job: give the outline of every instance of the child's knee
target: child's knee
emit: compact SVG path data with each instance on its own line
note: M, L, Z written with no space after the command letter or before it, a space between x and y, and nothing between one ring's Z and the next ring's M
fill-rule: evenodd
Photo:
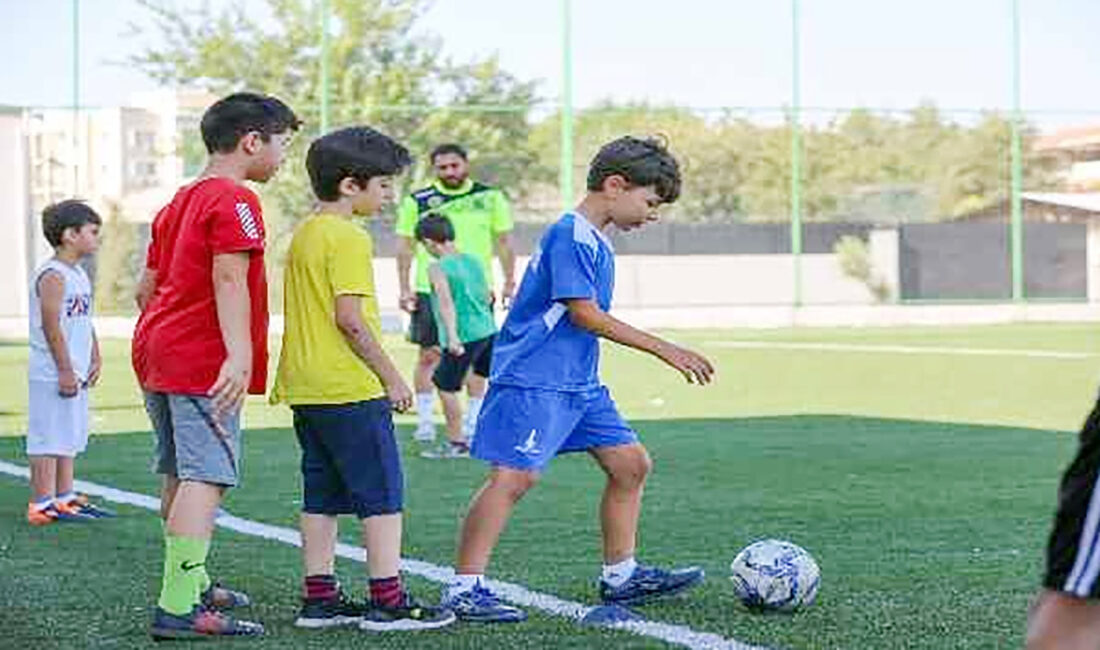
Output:
M490 480L490 488L504 492L513 502L518 500L537 483L538 477L536 473L532 472L512 470L494 472Z
M611 480L625 487L639 487L643 485L652 469L652 460L644 448L639 448L634 452L622 455L612 467L609 473Z

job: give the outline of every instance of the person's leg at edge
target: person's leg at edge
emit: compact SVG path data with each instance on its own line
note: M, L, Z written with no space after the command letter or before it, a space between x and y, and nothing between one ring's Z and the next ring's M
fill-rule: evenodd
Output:
M1100 601L1075 597L1051 590L1043 590L1029 612L1026 641L1026 650L1094 650L1100 647Z

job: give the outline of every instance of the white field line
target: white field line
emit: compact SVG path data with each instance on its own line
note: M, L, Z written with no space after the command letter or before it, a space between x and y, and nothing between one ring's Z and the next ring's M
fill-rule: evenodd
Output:
M712 633L702 632L684 626L652 621L631 621L606 626L697 650L769 650L761 646L754 646ZM551 615L580 621L593 607L580 603L561 599L552 595L533 591L514 583L490 580L489 585L503 598L518 605L538 609ZM271 525L230 515L224 513L215 520L218 526L244 534L295 546L301 546L299 531L293 529ZM158 498L85 481L77 480L74 485L76 490L114 502L159 512L160 503ZM414 559L402 558L402 570L438 583L448 583L453 575L453 569ZM335 551L338 556L358 562L365 562L364 549L339 542ZM0 460L0 473L26 479L30 476L28 468Z
M1015 357L1038 359L1074 360L1086 360L1100 357L1097 353L1032 349L967 348L963 347L916 346L804 342L757 341L745 340L703 341L703 346L740 349L765 349L831 352L853 352L918 355Z

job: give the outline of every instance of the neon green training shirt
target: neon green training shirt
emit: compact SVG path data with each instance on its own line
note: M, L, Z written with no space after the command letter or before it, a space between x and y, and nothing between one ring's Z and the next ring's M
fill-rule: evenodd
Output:
M420 217L427 212L442 214L450 219L455 229L455 245L458 250L476 257L481 263L490 288L493 284L492 260L495 241L500 234L511 231L514 227L509 202L501 190L467 179L460 188L446 188L438 179L429 186L405 197L399 205L395 229L396 235L415 239L415 228ZM431 287L427 271L433 260L424 247L416 242L416 263L414 289L417 293L431 293Z

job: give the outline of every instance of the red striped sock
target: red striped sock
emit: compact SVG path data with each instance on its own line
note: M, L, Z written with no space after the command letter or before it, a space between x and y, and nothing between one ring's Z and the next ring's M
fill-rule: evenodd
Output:
M338 596L339 583L334 575L329 574L327 575L315 575L307 576L304 581L304 597L311 600L318 599L330 600Z
M377 606L393 608L400 607L404 601L404 593L400 576L394 576L389 578L375 579L370 579L369 584L370 598L372 603Z

